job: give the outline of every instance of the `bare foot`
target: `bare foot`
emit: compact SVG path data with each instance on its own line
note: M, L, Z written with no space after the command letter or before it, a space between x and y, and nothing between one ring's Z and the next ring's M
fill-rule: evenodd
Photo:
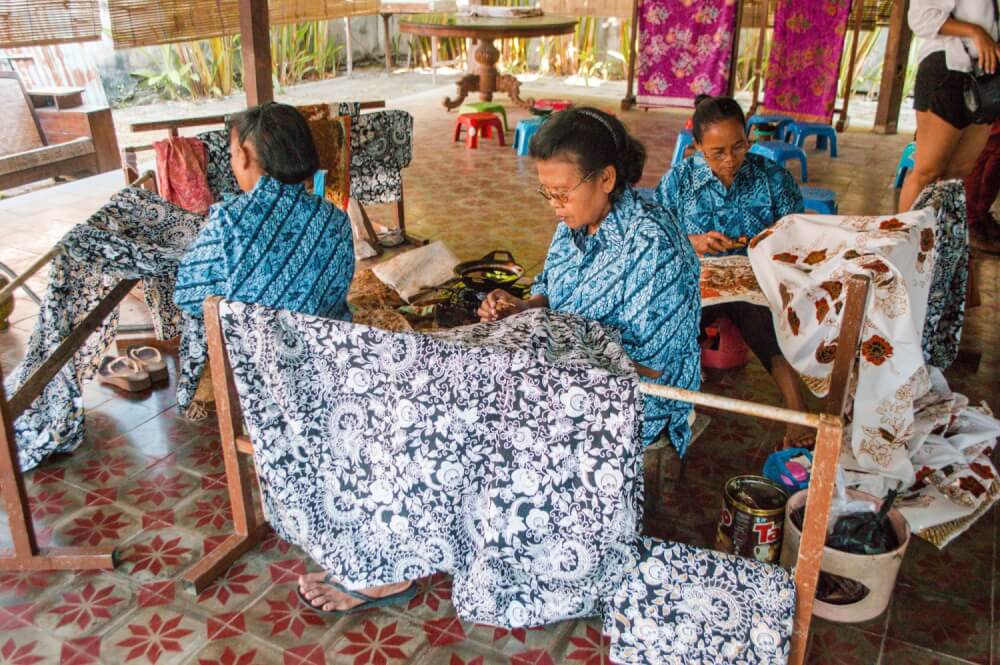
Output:
M361 605L364 601L342 592L325 582L326 573L318 572L299 576L299 589L312 606L323 611L345 611ZM369 588L361 590L360 593L373 598L379 598L397 593L405 589L413 583L410 581L405 581L400 583Z

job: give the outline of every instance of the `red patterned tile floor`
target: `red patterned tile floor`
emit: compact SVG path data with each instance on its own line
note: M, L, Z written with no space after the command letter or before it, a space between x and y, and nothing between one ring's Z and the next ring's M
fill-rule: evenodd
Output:
M571 621L537 630L508 631L459 621L450 600L450 580L442 576L420 581L420 593L406 606L328 621L298 604L293 581L308 566L300 551L272 535L198 597L182 589L178 576L220 541L231 525L215 425L188 422L177 415L172 385L135 397L90 384L84 392L89 421L87 441L75 454L55 459L27 477L31 507L42 543L118 544L123 560L115 571L98 573L16 573L0 575L0 664L105 663L230 665L407 663L461 665L574 663L596 665L607 663L608 645L595 621ZM942 552L916 539L909 548L890 609L880 618L859 626L815 621L808 661L818 664L997 663L997 584L1000 579L995 510ZM546 203L534 193L535 177L530 160L487 140L475 151L449 141L454 116L443 113L437 98L427 96L406 106L416 117L415 159L405 175L408 225L413 232L445 241L461 259L475 258L497 248L510 249L531 275L539 271L555 222ZM780 433L778 426L720 414L691 451L684 481L667 485L659 515L648 525L652 534L701 545L711 544L722 481L735 473L756 472ZM115 173L0 202L0 260L26 267L70 225L85 218L118 183ZM882 213L894 209L894 192L890 186L896 158L908 139L853 131L841 137L841 158L809 153L815 183L836 190L843 213ZM1000 262L988 259L977 266L984 305L969 312L965 343L984 354L978 371L958 365L947 374L955 387L999 410L998 377ZM653 186L666 167L683 114L629 111L621 117L646 144L650 156L642 185ZM724 383L709 383L710 391L777 403L777 394L760 365L754 362ZM19 297L13 327L0 335L0 362L9 370L20 359L37 309ZM123 316L141 319L141 306L130 302ZM10 544L3 517L0 545ZM526 114L511 109L512 123ZM40 291L43 277L31 282Z

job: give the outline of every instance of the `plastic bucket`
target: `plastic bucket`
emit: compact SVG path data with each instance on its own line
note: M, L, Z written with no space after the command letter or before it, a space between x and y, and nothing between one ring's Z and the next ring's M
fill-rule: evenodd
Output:
M820 568L821 572L840 576L863 585L867 591L859 600L842 604L834 604L816 598L813 609L813 615L835 622L853 623L871 620L883 613L888 606L900 566L910 539L910 531L906 520L898 510L894 508L889 511L888 516L900 545L894 550L882 554L872 555L855 554L824 547ZM795 493L789 500L786 509L783 545L781 555L781 564L786 567L794 566L801 538L801 529L795 525L791 518L792 514L805 505L808 489ZM852 500L867 500L878 510L881 505L881 500L871 495L853 490L847 490Z

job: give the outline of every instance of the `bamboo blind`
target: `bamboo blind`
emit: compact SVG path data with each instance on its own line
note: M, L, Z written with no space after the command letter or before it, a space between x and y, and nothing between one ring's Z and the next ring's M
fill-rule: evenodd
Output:
M631 19L633 0L540 0L540 6L543 11L548 14L575 16L589 16L612 17Z
M238 0L108 0L112 38L116 49L202 39L239 32ZM378 0L269 0L270 24L275 25L374 14L378 14Z
M0 48L89 41L100 39L101 29L98 0L0 0Z

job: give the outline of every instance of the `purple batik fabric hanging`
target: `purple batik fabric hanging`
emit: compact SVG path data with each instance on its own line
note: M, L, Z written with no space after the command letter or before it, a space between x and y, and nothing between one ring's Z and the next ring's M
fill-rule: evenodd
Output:
M845 34L851 10L851 0L778 0L775 13L773 42L770 54L762 113L787 115L801 121L830 123L834 112Z
M640 38L638 54L638 104L653 106L693 106L693 99L700 94L721 95L726 93L731 61L731 47L737 11L737 0L642 0L639 11Z

